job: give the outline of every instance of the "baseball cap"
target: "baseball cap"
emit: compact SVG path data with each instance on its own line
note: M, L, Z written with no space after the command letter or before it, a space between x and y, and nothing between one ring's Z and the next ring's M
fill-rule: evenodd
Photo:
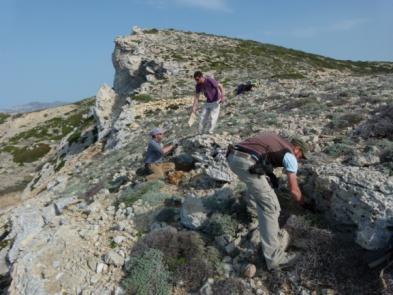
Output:
M164 133L164 129L160 128L155 128L151 130L150 133L151 136L154 136L158 134L162 134Z
M291 141L292 144L296 146L299 146L302 151L303 156L302 158L307 160L306 155L308 152L308 147L307 145L302 139L298 138L293 138Z

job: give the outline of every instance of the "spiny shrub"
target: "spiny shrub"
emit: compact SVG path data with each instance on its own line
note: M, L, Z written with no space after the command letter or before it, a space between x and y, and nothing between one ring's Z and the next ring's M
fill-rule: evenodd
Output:
M225 279L219 280L214 283L212 287L213 294L218 295L238 295L240 294L245 295L249 295L253 294L252 292L246 285L242 280L234 278L227 278Z
M236 233L237 224L232 218L230 215L222 214L218 213L214 213L211 217L206 223L203 228L203 231L207 233L209 236L214 237L226 234L227 235L234 236Z
M362 114L352 113L348 113L340 116L336 115L333 115L331 122L329 127L336 130L340 130L344 129L348 127L352 127L364 119L363 115Z
M208 209L211 212L227 212L229 209L231 205L231 201L227 199L220 199L213 195L213 196L203 199L203 203L204 207Z
M126 277L123 281L123 285L127 292L131 294L144 295L170 295L171 289L169 282L170 273L164 263L163 258L163 253L156 249L149 249L140 256L132 256L126 265L127 273Z
M160 211L155 218L156 221L161 222L172 223L176 221L179 215L179 211L181 211L177 208L169 207L171 208L165 208Z
M181 281L183 287L190 291L197 290L209 276L213 275L219 263L219 252L213 250L209 247L205 247L205 244L200 235L195 232L182 231L178 232L175 228L168 227L163 229L154 231L144 236L134 247L131 256L139 256L151 248L160 250L164 255L164 261L168 268L173 274L172 279L174 284Z
M324 151L325 153L334 157L345 156L347 156L351 154L353 150L353 147L349 145L341 143L335 143L335 144L328 146Z
M349 156L353 153L354 147L354 143L350 140L346 138L336 138L334 143L326 147L323 151L327 154L333 157L345 156Z
M152 205L155 205L171 197L172 196L166 193L160 192L160 190L164 185L163 181L149 181L135 187L129 187L125 189L122 193L120 197L120 202L124 202L128 206L132 205L136 201L140 199Z
M369 271L364 255L361 254L363 250L352 242L352 240L335 234L328 230L318 228L314 226L310 226L310 223L302 217L290 218L288 224L292 240L302 245L303 250L294 267L294 274L301 276L304 281L308 281L309 289L317 289L322 285L333 286L336 290L337 294L378 294L374 288L377 281L378 273Z

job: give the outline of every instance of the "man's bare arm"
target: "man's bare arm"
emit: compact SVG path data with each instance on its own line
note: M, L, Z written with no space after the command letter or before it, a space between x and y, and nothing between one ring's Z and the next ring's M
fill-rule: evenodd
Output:
M164 154L166 154L172 151L175 147L175 146L171 144L169 145L168 145L162 148L163 155Z
M224 101L222 100L224 100L225 92L225 91L221 83L218 83L218 87L221 95L220 96L220 100Z
M196 94L195 94L192 108L192 112L195 113L196 113L198 106L199 98L200 94L198 93Z
M298 184L297 177L295 173L287 173L288 179L288 185L292 195L293 199L300 204L304 204L304 199L301 192Z

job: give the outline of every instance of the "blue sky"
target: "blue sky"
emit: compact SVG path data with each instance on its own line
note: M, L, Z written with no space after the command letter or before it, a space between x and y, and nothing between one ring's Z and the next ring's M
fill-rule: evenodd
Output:
M328 1L320 0L243 0L88 0L0 0L0 108L36 101L46 102L57 101L75 101L94 95L102 83L112 85L114 72L111 60L115 36L129 34L133 25L151 28L170 28L218 34L256 40L328 56L339 59L393 61L393 0L332 0Z

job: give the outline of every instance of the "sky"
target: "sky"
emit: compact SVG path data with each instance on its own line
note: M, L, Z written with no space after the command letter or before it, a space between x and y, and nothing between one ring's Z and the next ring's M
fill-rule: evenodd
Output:
M202 32L254 40L323 55L338 59L385 61L393 61L393 0L269 0L88 0L0 0L0 109L34 101L45 102L62 101L71 102L95 95L100 86L105 83L109 85L113 85L114 71L111 59L115 37L129 34L135 25L145 28L171 28L189 31Z

